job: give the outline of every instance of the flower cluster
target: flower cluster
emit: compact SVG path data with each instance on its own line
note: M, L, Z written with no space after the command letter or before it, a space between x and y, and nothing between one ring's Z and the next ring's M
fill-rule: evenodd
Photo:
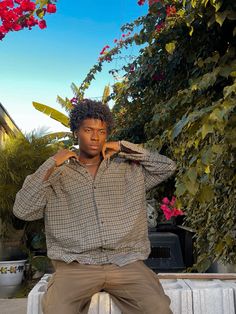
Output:
M74 98L70 99L70 101L72 105L72 106L76 106L78 103L78 98L76 97L72 97Z
M155 26L156 31L159 32L165 27L165 23L163 22L161 22Z
M124 38L130 36L131 32L129 32L126 34L123 33L121 36L121 38ZM121 43L124 41L122 39L118 40L119 39L114 39L114 43Z
M184 215L183 211L175 207L176 197L172 196L172 199L170 200L166 197L162 199L162 203L160 207L162 210L166 219L169 220L170 220L171 217L175 216Z
M148 1L149 5L150 6L151 6L156 3L160 2L160 0L150 0Z
M35 2L28 0L2 0L0 3L0 41L4 38L8 32L13 31L18 31L24 28L30 29L34 26L37 25L42 29L46 28L46 23L43 18L46 13L56 13L56 5L51 3L46 3L44 8L38 8ZM37 16L36 18L34 15L35 11Z
M156 3L160 2L162 0L148 0L149 7L150 6L151 6ZM141 6L145 4L146 0L139 0L138 2L138 6L139 5Z
M145 5L144 4L146 0L139 0L138 3L139 6Z
M169 16L174 16L176 13L176 7L174 6L167 6L166 9L166 14L169 18Z
M105 51L111 47L108 45L107 45L104 47L103 48L100 53L100 55L103 55L107 53L107 51Z

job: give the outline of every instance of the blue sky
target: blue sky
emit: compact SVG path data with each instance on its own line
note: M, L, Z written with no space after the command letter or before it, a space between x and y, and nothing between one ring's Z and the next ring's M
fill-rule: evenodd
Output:
M20 129L25 133L43 127L49 128L49 131L55 131L66 130L60 124L34 109L31 101L41 102L62 111L61 107L56 101L57 95L72 98L73 96L70 86L73 81L78 85L82 82L91 67L96 63L102 48L106 45L114 46L113 40L121 36L120 26L146 13L147 6L137 6L137 0L103 0L99 1L63 0L57 0L57 14L46 15L47 29L41 30L37 27L32 29L9 33L0 43L0 101L7 110ZM105 85L114 83L114 78L108 74L108 68L120 67L119 60L104 67L104 71L96 77L86 95L88 97L96 97L101 96ZM134 48L129 48L126 54L134 54Z

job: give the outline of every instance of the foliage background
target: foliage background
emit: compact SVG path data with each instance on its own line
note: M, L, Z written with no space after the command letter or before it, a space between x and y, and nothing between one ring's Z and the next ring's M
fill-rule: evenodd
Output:
M166 154L176 160L178 168L175 180L153 192L158 201L165 193L170 195L174 192L177 197L177 206L186 212L185 224L196 231L195 246L198 258L195 266L198 271L204 271L216 260L228 263L236 263L236 226L235 184L236 118L236 61L235 57L236 29L235 25L236 15L236 4L234 0L202 0L166 1L149 1L149 12L132 23L124 25L123 31L133 31L133 36L126 39L104 54L97 64L93 66L77 92L75 89L75 96L79 98L91 83L96 73L101 71L104 62L109 62L126 47L133 44L144 45L135 61L116 71L124 72L124 79L113 86L113 93L110 98L115 102L113 109L116 125L112 139L125 139L138 143L144 143L148 147ZM142 28L134 34L136 27Z
M36 171L41 164L49 157L53 155L59 148L63 144L59 143L55 143L49 136L43 136L34 132L25 136L19 133L17 137L11 137L6 143L4 147L0 147L0 219L2 222L2 227L0 231L0 237L4 239L4 240L11 239L16 231L15 229L22 229L28 227L29 230L33 225L36 226L33 222L24 222L15 217L12 212L13 207L16 194L21 188L26 177ZM42 229L42 223L39 223L37 229Z

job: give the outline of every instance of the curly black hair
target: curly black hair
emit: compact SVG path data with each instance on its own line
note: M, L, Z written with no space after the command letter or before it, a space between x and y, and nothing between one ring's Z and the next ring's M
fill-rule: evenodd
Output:
M71 111L69 116L70 120L70 128L72 132L78 130L80 126L82 121L86 119L98 119L103 121L106 122L107 126L107 130L110 135L113 125L113 119L112 114L108 106L109 105L104 104L101 102L89 99L84 99L76 104L74 108Z

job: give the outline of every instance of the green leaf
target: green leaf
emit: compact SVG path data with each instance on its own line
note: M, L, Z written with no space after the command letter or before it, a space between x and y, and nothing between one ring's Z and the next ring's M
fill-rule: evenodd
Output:
M224 22L224 19L225 21L227 15L227 11L223 11L225 12L218 12L215 14L216 22L222 26Z
M199 184L196 182L189 181L186 186L188 191L193 195L197 195L196 194L199 188Z
M226 98L231 95L231 94L236 93L236 80L235 83L233 85L224 87L223 91L224 97L225 98Z
M233 32L233 36L236 36L236 27L234 27Z
M183 195L186 191L186 187L184 183L181 183L177 185L176 190L176 196L179 197Z
M200 193L199 191L198 199L200 203L207 203L212 201L214 197L214 191L212 186L207 185L203 185L201 188Z
M40 8L42 8L50 1L46 0L42 0L38 1L40 2Z
M202 153L202 155L201 160L204 165L209 165L211 163L212 157L212 149L211 147L207 148L206 146L206 148Z
M174 42L167 43L165 46L166 51L170 54L174 54L173 53L176 47L176 41L172 41Z
M63 125L67 127L69 127L69 118L67 116L60 112L55 109L43 104L35 102L33 102L33 106L39 111L47 115L53 119L59 122Z
M189 117L183 116L183 118L174 126L172 134L172 140L176 138L181 132L185 125L187 125L188 121L189 121Z
M84 92L83 92L85 89L89 87L89 83L85 83L87 82L83 83L82 83L80 87L78 88L76 84L74 83L71 84L71 88L74 94L78 99L78 100L82 100L84 95ZM82 89L83 91L81 91Z
M206 272L207 269L211 266L212 262L209 257L207 258L200 260L202 261L197 261L197 263L196 267L198 271L198 272L203 273L201 272Z
M218 155L221 155L223 152L224 146L219 144L214 144L212 147L212 152Z
M194 29L192 25L190 27L189 35L192 36Z
M222 1L220 0L212 0L212 2L211 0L212 4L214 7L216 11L216 12L220 9L222 5Z
M219 109L220 108L216 108L209 116L209 120L210 119L214 121L219 121L220 123L223 119L224 115L224 111Z
M36 15L41 19L44 17L45 13L46 12L42 9L37 9L36 11Z
M212 124L206 123L204 124L203 125L201 131L202 135L202 139L203 139L205 138L207 134L212 133L214 133L214 126Z
M195 182L197 179L197 173L195 169L196 168L191 168L187 171L187 175L191 182Z
M54 140L58 140L63 138L72 136L72 133L70 132L56 132L48 134L47 134L42 137L44 138L51 141Z
M67 98L64 100L62 97L58 96L57 97L57 101L61 106L62 108L66 108L64 109L68 112L72 110L74 108L69 99Z

